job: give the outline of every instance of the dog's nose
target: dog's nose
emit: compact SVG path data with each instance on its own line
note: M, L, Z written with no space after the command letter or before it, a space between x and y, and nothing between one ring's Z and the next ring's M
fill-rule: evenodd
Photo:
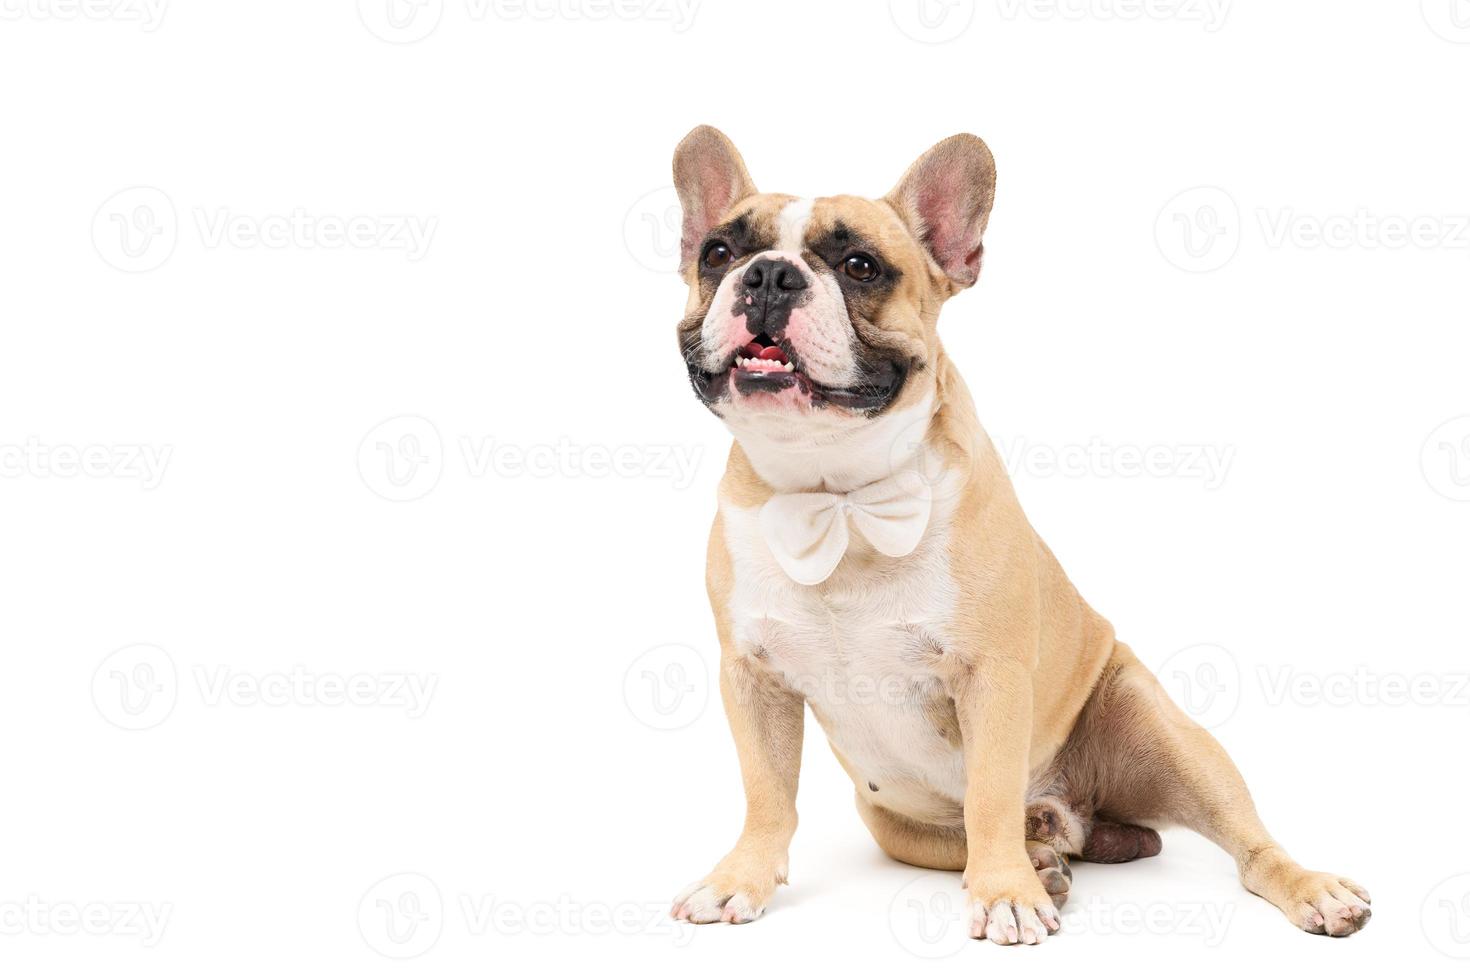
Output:
M744 274L742 280L750 295L770 301L779 301L791 298L794 294L807 288L808 280L795 265L784 259L765 258L751 261Z

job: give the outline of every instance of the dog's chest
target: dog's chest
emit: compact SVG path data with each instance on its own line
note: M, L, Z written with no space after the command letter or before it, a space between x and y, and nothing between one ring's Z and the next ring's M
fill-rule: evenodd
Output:
M876 554L856 533L846 558L826 581L816 586L800 586L784 574L760 536L755 510L727 507L722 510L735 576L729 607L739 648L803 694L861 792L877 793L875 800L912 815L933 817L939 799L963 799L964 772L953 708L938 674L956 601L948 560L949 529L945 513L937 511L917 549L901 559Z

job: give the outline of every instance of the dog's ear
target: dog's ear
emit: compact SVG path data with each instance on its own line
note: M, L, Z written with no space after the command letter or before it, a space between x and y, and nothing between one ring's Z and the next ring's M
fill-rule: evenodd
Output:
M991 152L982 140L970 134L958 134L941 141L916 160L885 199L895 208L958 290L974 284L978 277L983 249L982 240L994 198L995 166Z
M697 252L704 237L733 205L757 192L739 153L731 141L721 131L709 126L698 126L683 138L675 150L673 165L674 183L682 206L681 271L698 258Z

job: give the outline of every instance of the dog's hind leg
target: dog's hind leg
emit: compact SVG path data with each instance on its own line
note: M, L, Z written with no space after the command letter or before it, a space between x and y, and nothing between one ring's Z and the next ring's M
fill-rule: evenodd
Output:
M1120 643L1057 762L1069 780L1087 787L1098 812L1110 821L1181 823L1215 842L1234 857L1243 886L1277 906L1294 924L1307 931L1343 937L1361 929L1371 916L1368 893L1346 877L1303 869L1265 830L1241 775L1219 743L1175 705L1153 675ZM1125 854L1140 839L1134 831L1116 823L1094 826L1096 852Z

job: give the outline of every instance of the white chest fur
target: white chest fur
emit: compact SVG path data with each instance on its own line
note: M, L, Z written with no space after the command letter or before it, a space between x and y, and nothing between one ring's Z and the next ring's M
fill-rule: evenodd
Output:
M755 658L806 697L835 750L845 759L860 792L873 794L874 801L921 819L952 819L964 794L965 772L952 721L946 725L944 692L936 662L943 656L956 599L948 558L952 502L941 492L920 545L910 555L893 559L878 553L854 531L847 556L827 580L815 586L798 585L784 573L762 539L757 521L758 508L722 507L726 539L735 571L730 607L736 642L744 654Z

